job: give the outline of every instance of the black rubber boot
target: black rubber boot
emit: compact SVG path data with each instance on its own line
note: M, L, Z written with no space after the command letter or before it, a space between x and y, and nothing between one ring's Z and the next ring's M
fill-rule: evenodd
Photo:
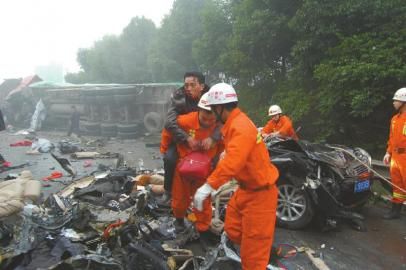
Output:
M402 208L402 204L398 203L392 203L392 207L390 211L383 216L384 219L389 219L387 220L395 219L399 219L400 217L401 210Z
M220 241L220 237L209 230L201 232L199 232L200 237L199 240L205 252L206 251L210 248L213 247L215 247Z
M158 205L166 207L170 207L171 205L171 193L166 191L165 191L163 195L162 196L162 197L156 199L157 203L158 203Z
M176 218L176 220L174 222L175 231L176 233L180 233L186 230L186 227L185 222L183 218Z

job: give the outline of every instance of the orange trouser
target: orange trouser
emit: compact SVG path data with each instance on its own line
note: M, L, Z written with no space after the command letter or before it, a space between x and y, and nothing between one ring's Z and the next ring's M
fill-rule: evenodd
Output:
M172 202L171 206L175 218L182 218L186 216L186 212L192 201L195 193L197 189L205 183L205 181L193 181L183 180L179 174L177 170L174 176L172 190ZM196 220L195 224L197 231L202 232L208 230L211 223L212 215L211 199L210 197L203 202L203 211L199 211L193 207L193 212L196 216Z
M392 183L400 187L405 190L406 190L406 154L401 154L393 153L393 155L391 159L390 172L391 179ZM395 203L403 203L406 199L406 192L402 191L399 189L395 187L393 187L393 197L392 202Z
M243 270L264 270L268 264L273 240L276 217L276 211L278 191L275 185L271 189L256 191L247 191L239 188L230 200L227 207L225 222L225 230L227 235L232 242L240 245L240 252Z

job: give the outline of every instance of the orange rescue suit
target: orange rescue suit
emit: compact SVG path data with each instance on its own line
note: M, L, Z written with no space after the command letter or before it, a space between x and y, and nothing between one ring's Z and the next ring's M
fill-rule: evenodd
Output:
M388 143L387 151L391 156L390 168L391 182L400 187L405 190L406 188L406 113L399 113L391 119L390 131ZM406 199L406 193L395 187L393 187L393 197L392 201L395 203L403 203Z
M177 168L174 175L174 180L172 188L172 203L171 205L175 218L181 218L185 217L187 210L191 203L196 190L206 182L204 181L192 181L184 180L180 177ZM209 128L200 128L198 112L192 112L190 113L178 116L177 120L179 127L189 134L193 138L197 140L202 140L210 137L217 126L215 125ZM200 232L208 230L211 223L212 215L211 201L208 199L204 201L203 207L203 211L198 211L193 209L196 219L195 225L197 230ZM161 151L168 148L167 147L172 140L171 133L165 129L162 131L161 147ZM179 159L177 163L184 157L192 151L187 144L177 144L177 150L179 154ZM211 159L212 159L222 151L222 147L221 143L217 142L214 146L206 152Z
M279 119L275 121L272 119L268 122L262 130L262 134L269 134L275 132L279 132L280 135L293 138L294 140L298 140L298 137L293 127L292 121L289 117L285 115L281 115Z
M225 231L230 240L239 245L242 262L242 269L247 270L264 270L268 264L275 226L278 190L275 184L279 175L277 168L271 163L269 155L261 135L253 123L239 108L232 110L221 131L225 146L225 154L209 177L207 182L212 188L217 189L232 178L236 179L240 186L230 200L227 207L225 222Z

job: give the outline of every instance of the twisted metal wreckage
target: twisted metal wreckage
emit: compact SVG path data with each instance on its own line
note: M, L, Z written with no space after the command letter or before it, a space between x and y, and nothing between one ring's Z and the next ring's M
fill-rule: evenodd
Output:
M240 259L237 250L224 235L220 236L222 231L225 205L237 185L232 182L221 189L214 200L215 208L215 216L213 220L212 231L219 235L218 241L205 245L198 241L199 236L192 225L193 215L190 215L187 229L179 233L175 230L170 208L158 205L155 192L157 184L162 184L163 178L159 175L152 175L150 170L138 171L126 167L99 173L75 181L57 193L51 195L40 205L26 204L20 212L0 219L0 269L104 269L108 270L141 269L227 269L227 265L233 269L238 268ZM270 264L268 269L275 269Z

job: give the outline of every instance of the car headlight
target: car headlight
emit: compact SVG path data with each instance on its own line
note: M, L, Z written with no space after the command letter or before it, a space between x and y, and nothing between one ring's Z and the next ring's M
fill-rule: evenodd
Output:
M355 148L354 151L355 156L362 161L362 162L370 167L372 166L372 158L370 154L368 152L361 148Z

